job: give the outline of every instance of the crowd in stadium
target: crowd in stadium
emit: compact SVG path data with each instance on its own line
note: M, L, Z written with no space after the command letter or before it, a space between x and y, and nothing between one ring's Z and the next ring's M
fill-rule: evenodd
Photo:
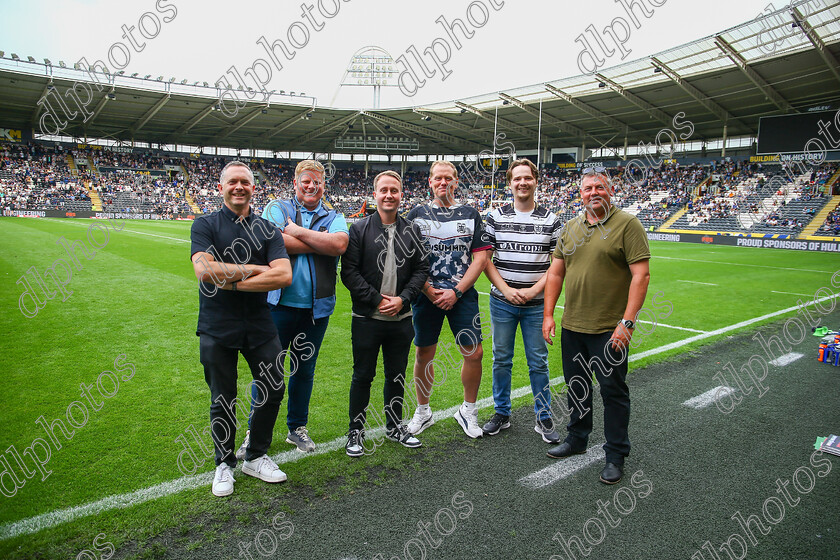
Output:
M840 203L834 210L829 213L824 223L818 231L822 233L830 234L840 236Z
M231 158L206 156L177 158L156 154L93 146L69 149L32 142L0 145L0 206L5 216L16 210L91 210L91 190L100 197L103 211L156 214L163 219L181 215L213 212L222 203L216 186L222 167ZM660 225L682 207L688 210L679 223L698 228L728 225L740 214L751 214L756 225L796 232L806 225L826 202L826 196L817 190L837 172L838 164L826 164L775 189L769 185L772 175L787 176L782 167L725 160L703 165L680 165L671 163L647 169L644 176L627 176L622 168L609 170L615 187L615 204L635 214L646 227ZM536 200L567 220L582 210L578 188L580 175L577 169L543 166ZM364 168L345 164L328 174L327 200L347 216L359 214L366 203L372 205L372 190ZM252 203L260 213L272 198L286 199L292 194L293 165L260 160L252 163L258 184ZM471 182L464 178L459 193L462 200L484 214L511 198L504 184L504 174L501 170L496 177L497 189L491 189L492 176L475 173ZM423 170L405 172L403 206L406 212L429 199L428 174ZM824 234L838 230L838 213L835 209L818 230ZM68 161L78 162L72 170Z
M3 209L23 209L27 210L44 209L79 209L85 206L90 209L90 197L83 183L91 178L84 173L74 177L69 171L64 153L32 143L33 144L0 144L0 204Z

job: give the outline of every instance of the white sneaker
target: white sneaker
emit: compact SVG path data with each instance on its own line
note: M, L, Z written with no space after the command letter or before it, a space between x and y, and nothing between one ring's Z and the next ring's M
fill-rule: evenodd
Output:
M482 437L483 432L478 423L477 416L477 410L473 411L474 412L467 411L463 403L455 413L454 417L466 434L471 438L477 438Z
M260 457L251 461L244 461L242 468L242 473L255 477L270 483L278 483L287 480L287 476L266 454Z
M429 407L427 415L422 413L419 407L415 411L412 419L407 426L408 432L413 435L417 435L427 428L434 424L434 421L431 409Z
M243 460L246 454L247 448L250 442L250 430L247 430L245 438L243 442L236 452L235 456L237 460Z
M216 496L220 497L227 496L233 493L234 484L235 480L231 469L225 462L216 467L215 476L212 485L212 493Z

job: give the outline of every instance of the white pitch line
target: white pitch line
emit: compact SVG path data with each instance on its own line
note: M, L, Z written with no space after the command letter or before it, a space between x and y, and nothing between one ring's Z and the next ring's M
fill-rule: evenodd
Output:
M190 240L181 238L177 238L145 232L123 229L118 230L114 228L109 228L116 233L121 233L125 232L167 239L183 243L190 243ZM70 224L88 228L91 226L78 222L68 221L65 219L41 218L48 221L59 222L65 224ZM113 223L107 221L104 223Z
M795 352L791 352L783 355L769 362L771 365L778 366L784 366L789 364L803 357L805 354Z
M110 496L91 503L50 512L0 526L0 540L5 540L16 536L34 533L38 531L72 521L79 518L97 514L106 511L138 505L148 501L211 484L214 476L214 470L206 473L186 476L129 493ZM331 452L343 448L346 443L346 436L340 436L329 442L318 444L315 452L305 454L294 449L276 454L271 458L279 465L292 463L309 457ZM453 416L461 404L432 413L436 422ZM384 426L366 431L366 440L373 441L384 439ZM516 399L532 392L529 384L511 391L511 398ZM477 407L481 409L494 406L493 397L487 397L477 401ZM550 384L555 385L563 380L558 377ZM239 474L239 466L235 471Z
M190 240L185 239L181 238L177 238L144 232L122 229L124 230L118 230L117 233L127 232L142 235L157 237L177 241L183 243L190 243Z
M690 332L703 333L708 332L701 330L676 326L663 323L655 323L650 321L646 321L640 320L639 323L650 324L654 324L657 326ZM490 296L490 294L485 292L478 291L479 294ZM558 304L554 307L561 309L564 309L564 306Z
M779 267L767 265L761 265L746 263L739 263L715 261L664 256L658 255L654 255L653 258L662 259L687 261L688 262L693 262L739 266L766 268L781 270L789 270L799 272L810 272L830 274L836 271L828 271L820 270L785 267Z
M46 513L0 526L0 541L20 535L29 534L83 517L115 509L128 507L197 487L209 485L212 481L213 471L198 475L186 476L133 492L107 497L91 503ZM633 362L646 357L668 351L701 340L738 329L760 321L798 309L797 305L781 310L672 343L631 356L628 361ZM273 457L277 463L287 463L339 449L344 446L346 439L343 435L328 443L319 445L314 453L303 454L293 450L278 454ZM454 414L460 404L434 414L435 421ZM518 398L530 392L530 386L523 386L511 392L511 399ZM481 409L493 405L492 396L478 400L477 406ZM838 297L838 295L831 295L807 304L811 305ZM554 386L562 380L558 377L550 382ZM371 430L372 437L377 430Z
M556 463L521 478L518 482L522 485L532 489L538 489L552 484L594 463L605 460L605 453L601 444L589 448L585 454L576 455L560 460Z
M807 297L811 297L814 295L812 294L805 294L789 292L771 290L771 293L786 294L791 295L795 295Z
M638 321L641 323L654 324L659 327L659 326L667 328L691 332L700 333L706 333L706 331L684 327L675 326L663 323L657 323L645 321Z
M718 386L709 390L682 403L685 406L697 409L702 409L707 407L719 400L735 392L733 388L726 386Z
M628 362L633 362L649 356L672 350L692 343L701 340L722 334L745 327L760 321L797 310L799 306L792 306L784 309L757 317L701 334L656 348L630 356ZM840 297L840 294L833 295L824 297L806 304L805 307L835 298Z
M713 286L718 286L718 284L697 281L685 280L678 279L675 281L681 282L697 284Z

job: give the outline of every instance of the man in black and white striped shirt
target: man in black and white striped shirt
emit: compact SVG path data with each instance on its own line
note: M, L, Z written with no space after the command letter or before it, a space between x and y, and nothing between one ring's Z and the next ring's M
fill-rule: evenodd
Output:
M485 228L488 240L492 243L494 255L484 271L493 285L491 291L490 308L493 331L493 393L496 414L482 427L485 434L493 435L510 426L512 364L517 326L521 329L533 395L535 399L534 410L536 417L535 430L547 444L559 442L559 435L551 419L547 346L542 336L543 291L546 279L545 274L550 265L550 256L557 242L561 225L558 216L544 207L536 204L535 193L539 172L534 163L527 159L519 159L511 163L506 175L514 203L495 209L487 216Z

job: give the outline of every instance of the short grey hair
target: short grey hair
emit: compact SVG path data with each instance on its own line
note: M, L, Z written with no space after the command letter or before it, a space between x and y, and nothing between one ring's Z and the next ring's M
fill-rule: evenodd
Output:
M237 166L246 168L251 178L252 185L255 183L255 178L253 173L249 166L245 163L237 160L232 160L225 165L222 170L220 176L219 182L224 185L224 176L228 168Z

